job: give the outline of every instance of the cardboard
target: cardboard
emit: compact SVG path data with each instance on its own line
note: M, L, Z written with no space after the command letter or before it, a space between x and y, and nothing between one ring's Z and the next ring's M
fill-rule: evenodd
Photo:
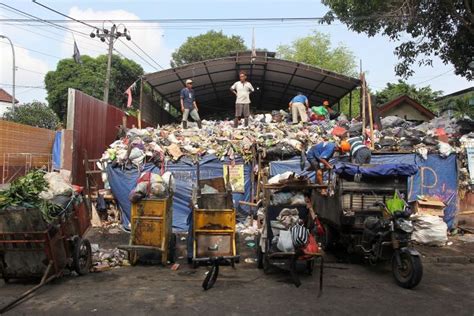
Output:
M426 199L421 199L423 200L417 200L415 204L415 213L425 215L444 216L444 210L446 206L442 201Z

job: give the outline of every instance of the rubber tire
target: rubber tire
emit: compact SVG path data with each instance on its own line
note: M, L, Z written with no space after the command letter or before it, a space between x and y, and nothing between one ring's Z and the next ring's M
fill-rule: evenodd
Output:
M239 255L240 253L239 248L240 250L240 236L237 232L233 233L235 234L236 253L236 255ZM239 257L235 259L234 260L235 263L240 263L240 257Z
M260 245L260 235L258 235L257 238L256 242L257 260L257 268L259 269L263 269L263 263L264 257L263 259L264 254Z
M177 239L176 234L174 234L172 233L169 241L168 256L167 260L172 264L174 264L176 261L176 247Z
M92 257L91 244L87 239L77 238L74 243L73 258L73 266L76 273L80 275L84 275L90 272L92 264Z
M400 274L395 254L392 257L392 273L396 282L399 286L407 289L411 289L418 285L422 279L423 273L423 268L421 260L419 256L414 256L407 253L400 253L400 257L403 262L411 267L411 272L405 277Z

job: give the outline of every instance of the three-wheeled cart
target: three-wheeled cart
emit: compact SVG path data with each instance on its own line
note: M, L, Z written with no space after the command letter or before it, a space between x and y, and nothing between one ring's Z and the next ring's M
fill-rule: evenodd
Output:
M304 221L306 227L311 226L310 215L306 204L292 205L288 204L274 205L270 204L271 195L278 192L301 192L327 187L309 183L309 180L297 180L285 183L277 184L266 184L263 186L264 196L263 204L265 211L261 233L257 236L257 258L258 268L263 269L265 273L269 272L272 266L283 268L289 270L294 283L298 288L301 284L297 272L297 263L301 262L305 264L307 273L311 275L313 271L316 259L320 259L320 291L322 288L323 264L323 252L319 249L314 253L303 253L299 250L287 252L280 251L272 242L274 235L272 228L272 222L276 221L281 211L286 208L298 210L299 218Z
M0 212L0 271L6 284L13 279L40 279L40 283L0 309L0 314L10 309L30 294L54 279L62 276L66 268L76 271L80 275L88 273L92 264L91 243L82 237L90 227L91 214L81 197L77 200L71 200L67 206L52 223L47 223L43 218L41 211L35 208L8 208Z
M169 192L167 198L146 198L132 204L131 211L131 233L128 245L121 245L117 248L127 251L130 264L135 265L142 255L156 252L161 253L161 262L163 266L169 262L174 264L176 253L176 236L172 231L172 208L173 194Z

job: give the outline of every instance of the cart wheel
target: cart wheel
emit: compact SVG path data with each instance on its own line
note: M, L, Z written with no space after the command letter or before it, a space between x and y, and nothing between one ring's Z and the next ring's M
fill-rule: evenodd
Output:
M206 290L212 288L216 281L219 273L219 265L217 262L213 262L211 268L205 278L202 284L203 289Z
M315 263L315 259L313 257L313 259L306 261L306 272L311 276L313 272Z
M327 224L323 224L324 230L324 234L321 236L319 236L320 238L321 245L324 251L330 250L334 248L334 232L332 228L328 225Z
M129 250L128 253L128 258L130 265L135 266L137 264L139 257L138 252L135 250Z
M89 272L92 265L92 259L91 244L87 239L77 238L75 242L73 254L73 262L74 270L80 275L84 275Z
M174 264L176 261L176 240L177 242L176 235L172 233L169 241L168 260L171 264Z

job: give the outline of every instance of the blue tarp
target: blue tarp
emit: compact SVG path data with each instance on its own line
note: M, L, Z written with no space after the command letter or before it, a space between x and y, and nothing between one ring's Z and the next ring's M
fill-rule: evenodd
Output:
M449 228L453 227L455 216L458 208L457 187L458 189L457 170L456 155L453 154L446 158L442 158L440 155L434 154L428 155L428 159L424 160L419 156L415 154L392 154L388 155L372 155L371 164L401 164L416 165L419 171L407 181L409 190L408 197L408 201L415 201L418 195L437 196L447 205L444 218ZM270 163L270 175L273 176L288 171L293 171L298 174L311 175L311 179L314 179L314 172L301 171L300 166L300 159L298 157L290 160L282 161L277 161Z
M59 170L61 167L61 149L62 131L56 131L55 136L54 143L53 141L52 156L52 166L54 170Z
M188 226L187 220L191 212L190 205L193 186L197 182L196 167L190 160L184 158L176 163L168 163L164 170L172 172L175 178L176 188L173 200L173 228L180 230L187 230ZM126 169L120 167L114 168L109 165L107 169L108 180L112 191L122 212L122 224L125 228L129 228L130 222L130 214L131 204L128 198L129 194L135 186L140 173L144 171L150 171L154 173L160 173L161 170L152 164L145 164L140 171L136 168ZM223 165L231 162L227 160L221 161L215 156L210 155L203 157L200 161L200 179L207 179L223 177ZM238 211L245 214L249 213L249 208L240 206L239 201L243 200L250 201L251 187L250 181L251 165L244 165L245 187L245 193L233 193L234 204ZM236 159L235 164L243 164L243 160Z
M398 163L396 164L380 164L368 166L364 166L348 163L339 163L339 162L334 165L334 170L337 174L351 176L358 174L369 177L392 176L410 176L415 175L418 171L418 166L413 164Z

